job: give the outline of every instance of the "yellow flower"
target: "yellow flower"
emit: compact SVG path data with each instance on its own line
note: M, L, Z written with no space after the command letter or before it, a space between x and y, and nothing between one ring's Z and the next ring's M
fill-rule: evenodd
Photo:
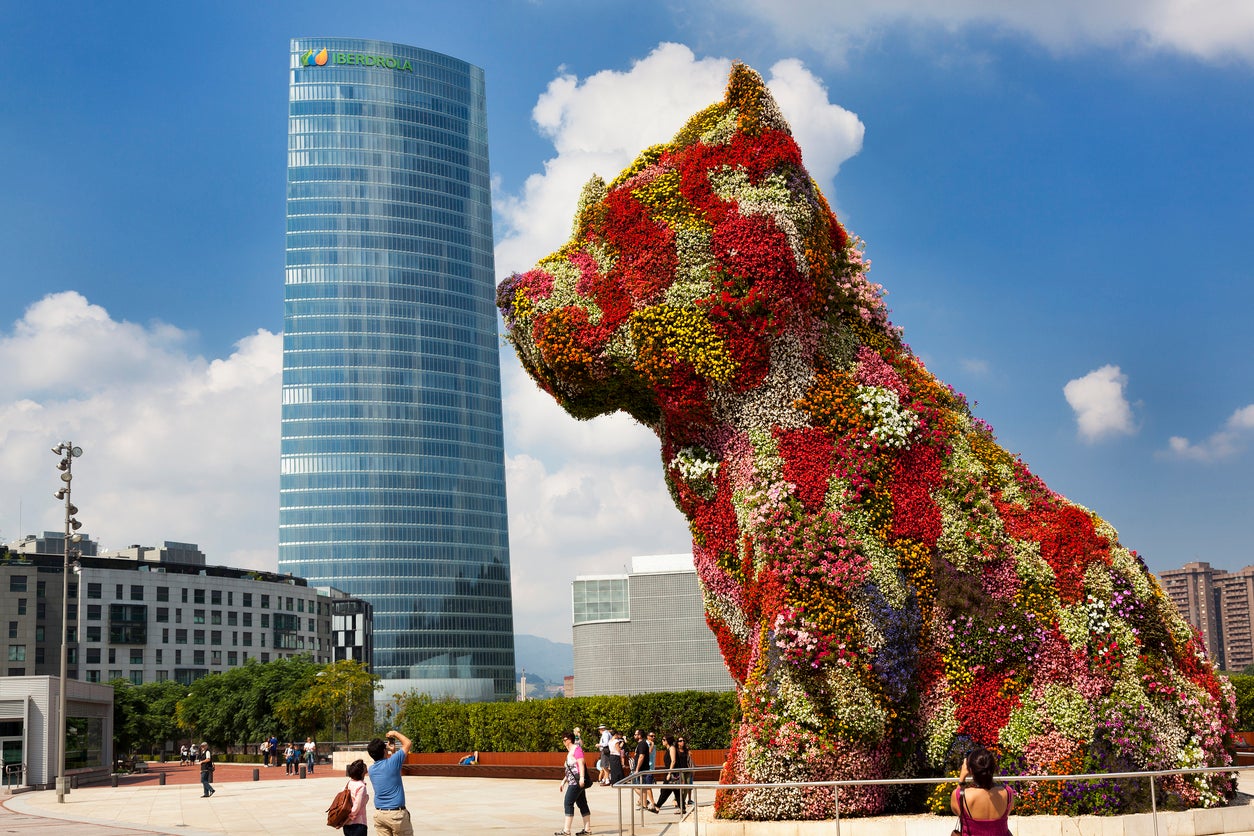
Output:
M676 362L687 362L700 375L716 383L729 382L738 370L738 364L731 356L724 341L715 331L704 313L697 309L659 305L647 307L633 313L630 324L632 339L637 348L636 368L654 385L669 381L670 370Z

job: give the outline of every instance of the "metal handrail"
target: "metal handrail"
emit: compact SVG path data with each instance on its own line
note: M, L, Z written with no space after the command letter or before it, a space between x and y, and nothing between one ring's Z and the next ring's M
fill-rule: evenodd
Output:
M839 791L841 787L933 784L958 784L957 776L923 778L855 779L826 781L726 784L707 781L676 785L692 791L693 835L699 836L697 790L701 788L716 790L779 788L828 787L835 788L835 822L839 829ZM1059 775L997 775L997 781L1005 783L1016 783L1042 781L1127 779L1149 778L1151 805L1155 836L1159 835L1159 825L1154 778L1163 776L1237 772L1254 769L1254 765L1243 766L1235 765L1228 766L1113 773L1094 773ZM622 791L658 786L640 784L636 778L647 775L703 772L722 767L714 765L674 769L639 770L612 785L619 790L618 801L619 835L623 834ZM632 801L630 833L635 836L635 822L636 804ZM642 815L641 824L645 821Z

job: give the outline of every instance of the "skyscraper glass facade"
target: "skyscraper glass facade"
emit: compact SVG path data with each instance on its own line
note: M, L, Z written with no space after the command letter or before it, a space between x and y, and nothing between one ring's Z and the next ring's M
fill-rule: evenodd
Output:
M296 39L291 42L279 568L368 600L374 607L374 666L388 693L411 689L466 699L508 698L514 693L514 657L493 256L484 76L481 69L444 55L404 45L355 39Z

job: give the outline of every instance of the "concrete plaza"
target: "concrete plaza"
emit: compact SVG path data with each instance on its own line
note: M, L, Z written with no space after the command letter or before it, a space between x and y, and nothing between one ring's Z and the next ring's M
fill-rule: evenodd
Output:
M77 836L135 836L146 833L249 836L325 832L325 810L345 779L328 769L306 779L290 778L277 769L261 770L261 780L252 780L253 768L226 764L218 767L213 798L204 799L193 767L169 772L165 787L148 781L74 789L60 805L53 791L29 792L0 797L0 832L27 836L72 832ZM559 781L467 777L408 777L403 780L416 834L507 832L545 835L563 829ZM1011 818L1011 831L1022 836L1254 836L1254 813L1249 796L1242 793L1233 808L1165 814L1157 825L1148 814L1110 818L1041 816ZM640 836L674 836L693 833L696 823L702 836L836 836L835 822L711 822L712 793L702 798L699 823L669 811L637 820L634 832ZM839 836L936 836L954 825L951 817L920 815L841 820ZM623 792L623 830L619 831L618 791L597 786L588 791L595 836L632 832L628 794ZM1242 772L1246 790L1253 774ZM577 815L573 831L583 825Z
M142 833L248 835L329 833L325 811L345 780L328 772L305 779L251 781L251 770L240 769L239 780L224 780L227 764L217 770L214 796L202 799L200 783L152 784L86 787L73 790L60 805L53 791L28 792L0 798L0 833L47 834L74 832L75 836L121 836ZM562 798L557 781L479 778L405 777L406 799L416 834L505 832L547 834L563 830ZM594 835L618 833L617 790L594 786L589 792ZM648 828L636 832L653 836L672 836L680 832L678 813L649 814ZM629 827L628 797L623 794L624 829ZM683 831L690 834L693 824L689 816L683 823ZM577 810L574 831L582 826Z

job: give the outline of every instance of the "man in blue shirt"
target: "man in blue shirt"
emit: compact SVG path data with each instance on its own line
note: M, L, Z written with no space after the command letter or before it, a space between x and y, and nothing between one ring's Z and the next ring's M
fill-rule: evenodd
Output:
M405 796L402 780L402 767L411 744L410 740L399 731L391 730L384 737L394 739L400 744L395 746L383 739L375 738L367 745L367 751L373 761L368 770L374 792L375 811L373 819L377 834L388 834L392 836L413 836L413 830L409 811L405 808Z

